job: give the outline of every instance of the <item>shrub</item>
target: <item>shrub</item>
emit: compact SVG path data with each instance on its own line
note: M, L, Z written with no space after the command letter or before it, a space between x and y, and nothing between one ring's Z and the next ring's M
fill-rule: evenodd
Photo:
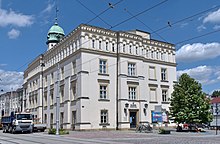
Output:
M63 130L65 129L59 129L59 135L69 134L69 131ZM56 129L54 128L50 129L49 128L48 134L52 134L55 135L56 133Z
M159 128L159 134L170 134L170 130L166 130L163 128Z

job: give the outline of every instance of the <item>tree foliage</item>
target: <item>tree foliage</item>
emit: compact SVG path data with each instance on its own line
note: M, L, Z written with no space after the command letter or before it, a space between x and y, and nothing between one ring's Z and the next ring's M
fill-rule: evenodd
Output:
M220 91L216 90L214 92L213 90L212 97L220 97Z
M201 84L196 81L188 75L186 74L182 74L179 79L179 82L174 85L174 90L171 96L171 100L170 115L174 118L176 122L181 123L206 123L211 121L212 120L212 116L210 110L210 99L206 97L206 95L202 92L202 88Z

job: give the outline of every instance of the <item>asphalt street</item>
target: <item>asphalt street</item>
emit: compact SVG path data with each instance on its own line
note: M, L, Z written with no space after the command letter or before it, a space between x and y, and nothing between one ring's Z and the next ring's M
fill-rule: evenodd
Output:
M178 133L174 131L171 132L171 134L158 134L158 131L154 131L153 133L136 133L133 131L77 131L70 131L70 135L55 136L57 135L49 135L45 132L43 133L21 134L15 134L3 133L0 130L0 144L220 144L220 130L216 136L214 130L208 130L204 133L184 132Z

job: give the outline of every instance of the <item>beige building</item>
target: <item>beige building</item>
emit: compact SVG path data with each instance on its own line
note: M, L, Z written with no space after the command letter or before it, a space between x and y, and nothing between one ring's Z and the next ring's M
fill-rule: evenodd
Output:
M176 80L175 48L172 44L151 39L150 34L139 30L118 32L93 26L82 24L65 36L62 28L56 22L50 29L48 33L47 40L48 50L30 63L24 74L24 110L30 110L36 117L40 118L51 127L55 127L56 123L56 108L57 104L56 99L58 95L59 117L59 121L62 128L81 130L84 129L117 129L126 129L135 127L140 122L147 122L166 121L165 117L161 118L169 109L169 99L173 90L173 84Z

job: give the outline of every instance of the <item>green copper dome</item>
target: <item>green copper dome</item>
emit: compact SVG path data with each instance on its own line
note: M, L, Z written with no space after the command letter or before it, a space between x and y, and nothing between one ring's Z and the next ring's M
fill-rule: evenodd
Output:
M64 30L59 26L57 22L55 22L55 24L49 29L48 34L53 33L57 33L62 35L66 35L64 33Z
M55 24L49 29L47 37L47 43L46 41L47 45L49 43L58 43L59 42L61 38L65 36L64 30L59 26L57 22L55 22Z

